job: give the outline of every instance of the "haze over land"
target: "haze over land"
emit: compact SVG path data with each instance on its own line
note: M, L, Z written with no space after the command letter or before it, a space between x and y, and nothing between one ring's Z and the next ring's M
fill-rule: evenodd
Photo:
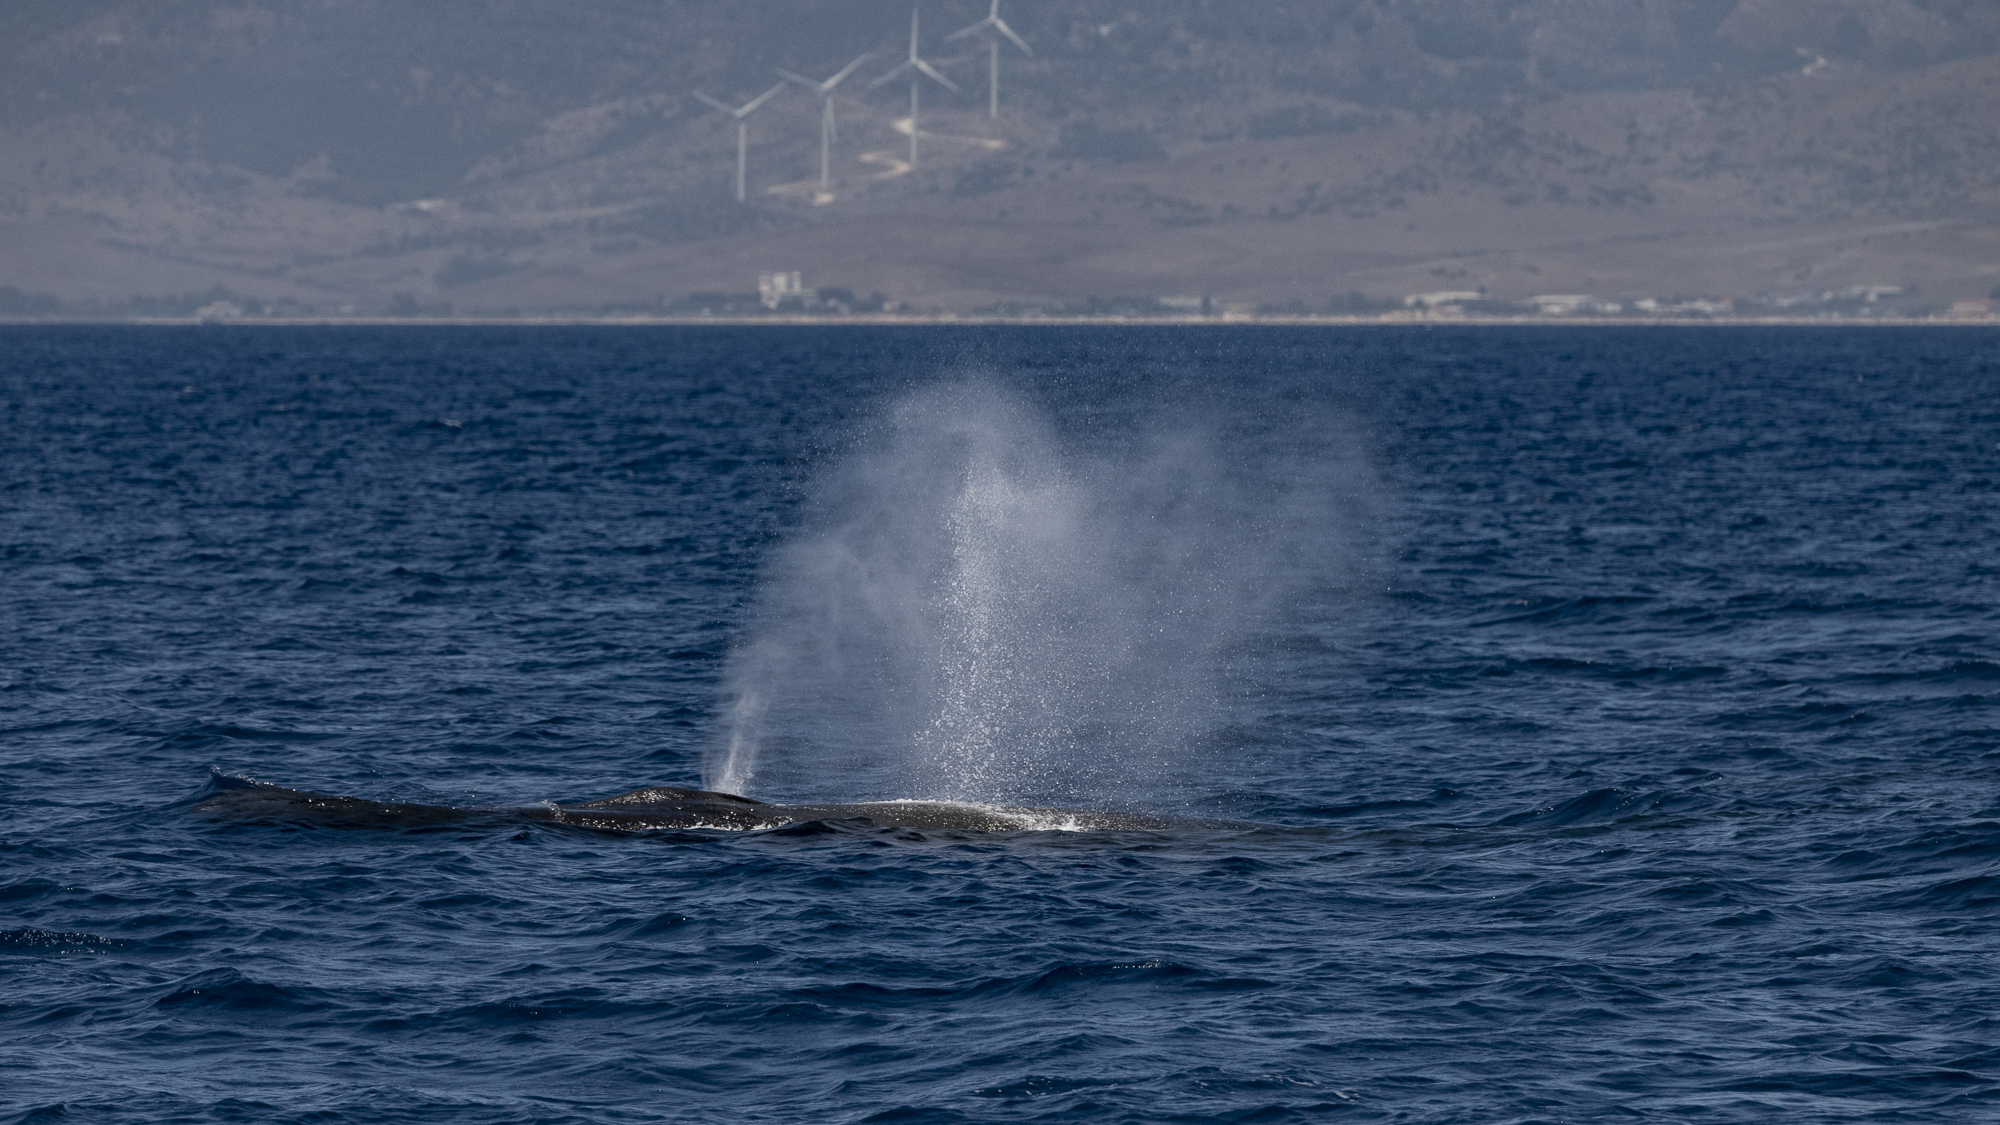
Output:
M924 0L923 51L962 90L925 89L920 166L906 169L908 84L867 85L908 51L905 0L814 0L746 5L710 0L431 0L418 6L375 0L20 0L0 10L0 313L187 313L224 295L251 311L321 315L432 311L473 315L720 310L772 269L926 311L1117 309L1164 296L1290 311L1371 310L1426 291L1482 292L1495 307L1549 293L1753 309L1935 310L2000 288L2000 5L1978 0L1008 0L1001 12L1037 53L1004 53L1001 117L987 119L984 40L943 36L986 15L984 0ZM865 50L877 52L841 90L833 190L817 198L819 102L790 89L750 117L747 203L734 201L735 125L694 92L740 104L772 84L777 66L824 78Z

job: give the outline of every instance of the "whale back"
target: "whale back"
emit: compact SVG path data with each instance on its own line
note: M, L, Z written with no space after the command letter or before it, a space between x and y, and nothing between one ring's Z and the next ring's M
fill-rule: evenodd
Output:
M346 828L422 829L476 821L545 821L576 827L621 831L674 829L753 830L826 820L864 820L880 827L968 831L1054 831L1157 830L1184 827L1245 827L1210 821L1107 810L1032 808L935 801L885 801L839 804L776 805L733 794L668 786L649 786L589 802L518 807L459 807L383 801L285 788L272 784L218 775L208 791L195 797L189 811L211 819L276 821Z
M650 786L591 802L560 806L565 809L607 809L706 802L752 807L765 806L764 802L732 794L667 786Z

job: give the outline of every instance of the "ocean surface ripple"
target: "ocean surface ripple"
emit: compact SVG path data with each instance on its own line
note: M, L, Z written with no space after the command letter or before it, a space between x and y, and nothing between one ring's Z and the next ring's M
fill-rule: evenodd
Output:
M1094 1122L1960 1122L2000 1118L2000 397L2000 353L1985 329L98 328L0 328L0 922L0 1122ZM975 377L1044 412L1059 448L1114 444L1136 416L1178 410L1225 426L1232 464L1262 464L1258 419L1308 420L1351 457L1336 573L1229 639L1241 675L1183 747L1180 770L1099 799L1216 823L1160 830L953 832L827 819L762 831L608 831L500 818L387 831L193 814L218 774L388 801L481 806L587 801L646 785L694 786L723 726L724 669L754 615L764 565L806 520L815 486L898 397ZM843 765L812 781L826 801L922 796L859 789Z

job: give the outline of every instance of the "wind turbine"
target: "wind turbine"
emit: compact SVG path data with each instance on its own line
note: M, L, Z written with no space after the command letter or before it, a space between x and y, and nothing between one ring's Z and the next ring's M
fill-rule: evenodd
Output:
M920 79L926 75L956 93L959 88L918 55L918 10L913 7L910 49L907 60L894 69L870 83L870 89L883 85L908 71L911 77L910 164L913 170L917 164L918 140L918 112Z
M821 163L820 190L823 194L830 189L830 149L836 137L835 115L832 95L836 86L847 77L874 52L863 54L824 82L815 82L794 73L780 69L776 72L782 77L805 87L821 98L823 105L821 135L822 158Z
M695 96L712 107L730 115L737 120L738 134L736 183L736 198L739 203L746 201L747 116L787 87L785 82L781 82L739 108L733 108L704 93L697 91Z
M947 41L957 39L989 28L998 35L988 35L989 49L989 117L997 120L999 100L999 38L1003 36L1029 55L1034 53L1024 40L1013 31L999 15L998 11L1000 0L991 0L989 15L980 21L946 36Z

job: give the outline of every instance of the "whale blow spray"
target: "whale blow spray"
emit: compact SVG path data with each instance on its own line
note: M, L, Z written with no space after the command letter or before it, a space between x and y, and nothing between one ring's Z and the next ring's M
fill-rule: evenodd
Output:
M1257 632L1274 614L1353 570L1338 529L1351 523L1358 472L1327 435L1295 423L1252 418L1235 426L1127 422L1087 440L1064 434L1016 395L984 384L955 384L921 391L894 405L859 447L820 480L799 529L767 562L750 628L727 664L725 721L706 758L705 785L724 792L809 797L854 795L1019 803L1131 801L1181 785L1254 671Z

